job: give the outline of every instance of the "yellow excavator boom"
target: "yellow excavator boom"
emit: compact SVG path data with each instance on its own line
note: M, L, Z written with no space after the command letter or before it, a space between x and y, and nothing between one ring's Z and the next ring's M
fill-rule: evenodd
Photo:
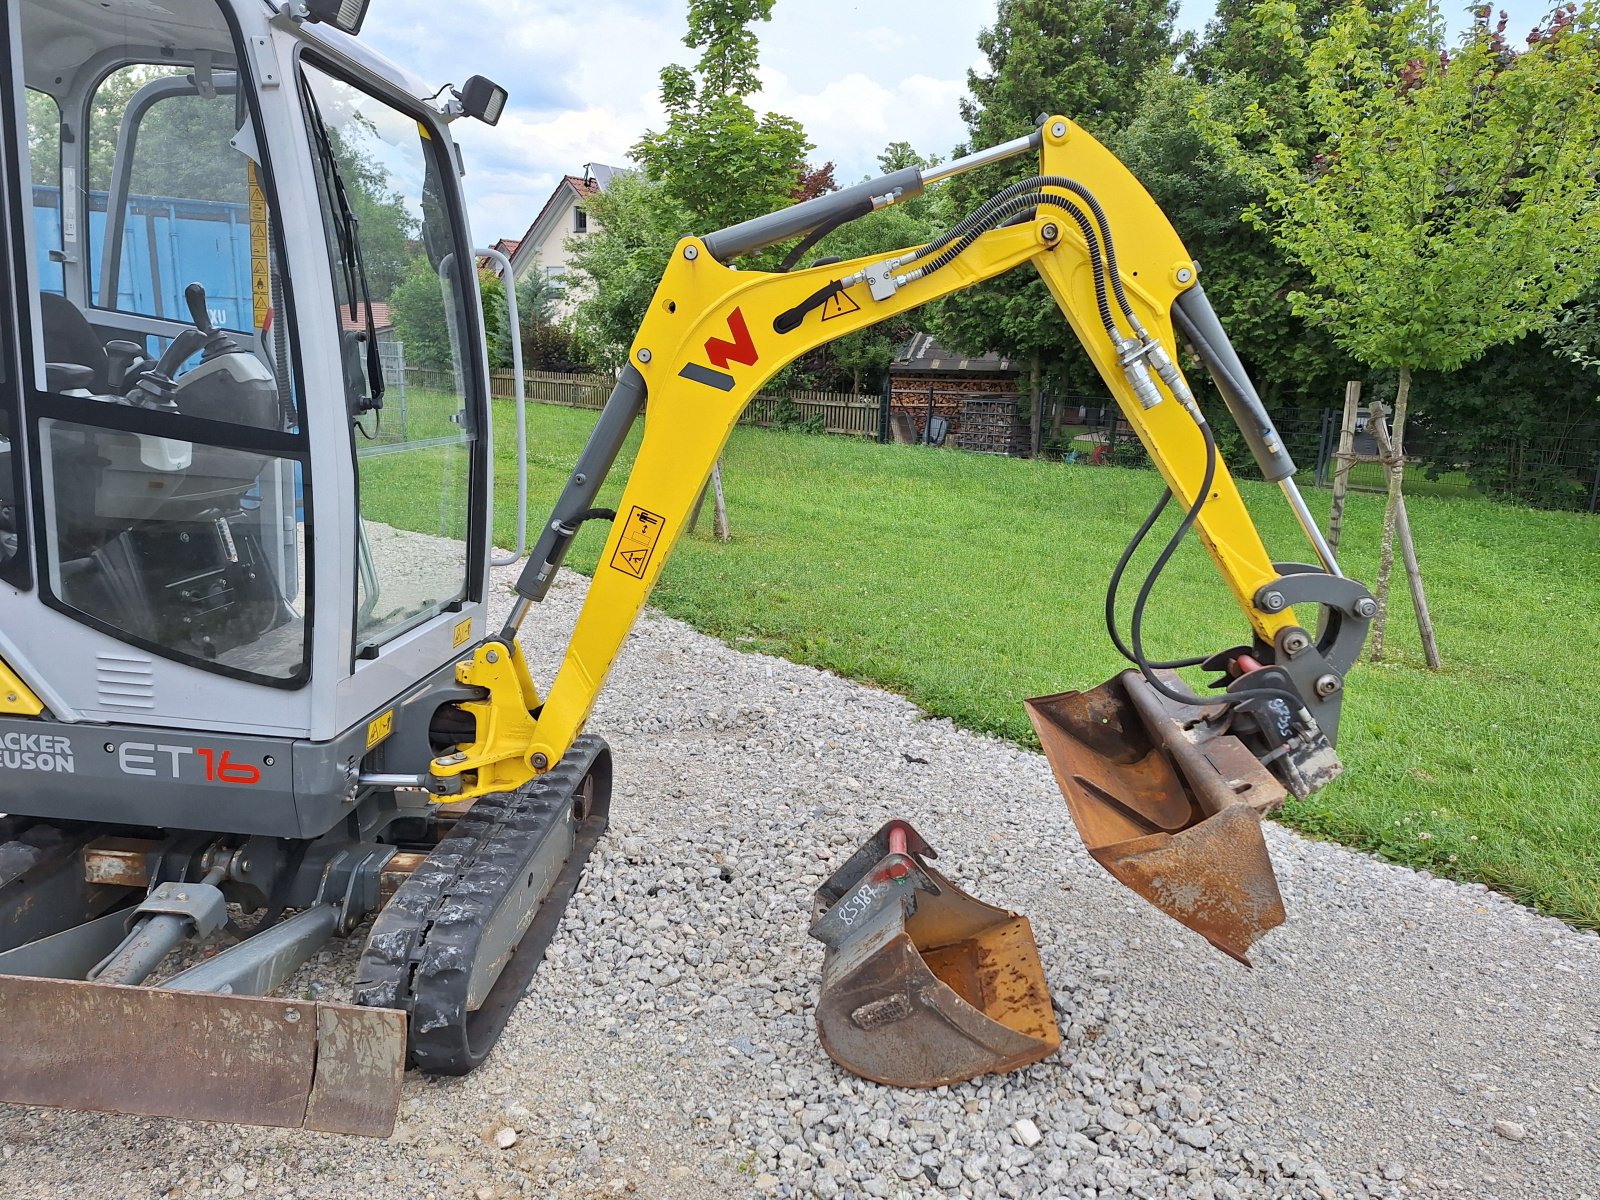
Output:
M1308 795L1341 770L1333 749L1345 674L1358 655L1373 605L1364 588L1343 576L1293 484L1293 463L1205 299L1194 261L1156 203L1114 155L1071 120L1053 116L1033 136L936 171L943 176L1017 152L1038 151L1038 174L1003 191L931 244L778 274L733 268L729 260L765 245L827 228L922 188L919 172L905 172L677 245L630 351L630 361L517 587L522 597L500 640L509 649L527 605L542 598L575 532L589 518L613 522L564 657L527 737L527 721L479 721L479 739L434 764L435 774L460 778L464 797L501 789L551 769L580 735L621 646L689 521L728 436L759 387L779 369L820 345L1028 264L1037 270L1184 513L1177 537L1197 532L1247 622L1249 642L1183 662L1153 663L1141 651L1137 611L1131 649L1112 626L1112 638L1135 667L1094 689L1029 700L1026 706L1089 851L1117 878L1242 962L1251 943L1285 917L1259 824L1290 793ZM1210 374L1266 477L1281 484L1316 554L1315 564L1274 562L1256 530L1179 363L1179 335ZM644 434L615 512L593 507L599 484L647 399ZM525 712L531 687L510 687L511 672L488 670L483 650L458 676L489 691L491 702ZM1222 674L1221 695L1196 697L1170 669L1201 664ZM1317 606L1319 622L1303 626L1294 605Z

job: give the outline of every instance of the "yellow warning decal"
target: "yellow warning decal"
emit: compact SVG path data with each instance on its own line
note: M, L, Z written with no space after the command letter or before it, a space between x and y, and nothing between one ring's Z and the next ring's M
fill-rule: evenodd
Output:
M4 661L0 659L0 714L32 716L39 716L45 706L32 691Z
M366 739L366 747L370 749L391 735L393 730L395 711L391 709L386 711L369 723Z
M268 240L268 213L265 195L261 187L256 163L247 161L252 274L253 328L263 330L271 304L270 281L270 264Z
M470 617L458 623L453 629L453 647L459 647L470 640L472 633L472 621Z
M637 506L633 506L623 526L621 536L610 563L613 568L638 579L643 579L661 533L664 522L662 517Z
M828 298L824 305L821 320L825 322L860 310L860 304L844 292L838 292Z

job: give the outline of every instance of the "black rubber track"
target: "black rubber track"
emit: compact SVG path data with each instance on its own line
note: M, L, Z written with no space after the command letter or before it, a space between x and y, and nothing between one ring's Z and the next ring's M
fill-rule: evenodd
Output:
M577 887L588 858L608 822L612 771L609 749L600 737L578 738L556 767L514 793L497 793L479 799L420 864L376 918L361 959L353 1002L366 1006L402 1008L408 1015L408 1050L412 1065L429 1074L463 1075L480 1064L495 1044L538 966ZM532 909L520 940L477 1011L466 1010L467 989L486 926L536 854L554 820L576 819L572 850L550 888Z

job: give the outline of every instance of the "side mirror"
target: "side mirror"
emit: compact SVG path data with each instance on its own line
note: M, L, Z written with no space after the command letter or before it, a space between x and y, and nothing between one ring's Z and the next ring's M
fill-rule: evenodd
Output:
M507 90L478 74L468 79L461 89L453 91L465 114L480 120L492 126L496 125L502 114L508 97Z

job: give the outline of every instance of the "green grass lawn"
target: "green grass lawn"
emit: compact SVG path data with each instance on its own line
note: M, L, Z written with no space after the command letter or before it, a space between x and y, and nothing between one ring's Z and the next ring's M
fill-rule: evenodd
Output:
M1119 553L1159 492L1154 472L1043 463L755 429L738 429L723 459L733 539L723 546L703 530L681 542L652 600L659 608L737 646L770 652L902 692L931 713L1029 745L1035 744L1021 699L1099 683L1123 667L1103 631L1103 589ZM1421 495L1409 505L1446 666L1438 674L1424 669L1409 603L1402 591L1389 625L1390 661L1361 664L1350 676L1340 741L1347 776L1312 799L1285 808L1285 823L1439 873L1485 883L1576 924L1600 928L1600 691L1593 666L1600 639L1600 524L1593 518ZM1191 539L1162 578L1147 625L1147 644L1156 657L1218 649L1248 639L1248 629L1202 549ZM595 413L532 405L529 409L530 523L538 528L595 420ZM1356 494L1347 506L1342 565L1369 583L1375 578L1383 498ZM1243 482L1243 492L1275 558L1304 560L1312 555L1275 487ZM514 450L509 405L497 405L496 541L509 546L514 536ZM581 533L568 565L590 572L606 531L598 522ZM639 434L637 429L604 497L614 504ZM1325 517L1329 494L1310 492L1311 507Z

